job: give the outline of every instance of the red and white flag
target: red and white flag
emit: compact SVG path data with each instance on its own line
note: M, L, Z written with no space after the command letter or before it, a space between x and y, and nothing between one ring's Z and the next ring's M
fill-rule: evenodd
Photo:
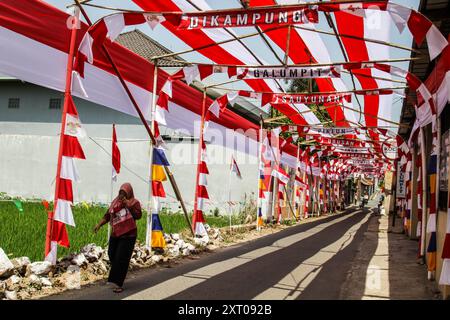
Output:
M289 177L285 170L280 167L278 167L278 168L272 171L272 176L276 178L283 184L287 184L289 181Z
M117 144L117 139L115 127L115 124L113 124L112 141L112 177L113 181L117 181L117 176L120 172L121 160L121 156L120 151Z

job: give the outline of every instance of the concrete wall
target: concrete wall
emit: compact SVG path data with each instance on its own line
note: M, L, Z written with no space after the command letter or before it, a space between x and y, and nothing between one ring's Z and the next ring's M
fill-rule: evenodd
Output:
M62 98L61 93L29 84L17 82L0 82L0 191L17 197L53 199L54 189L53 183L56 172L56 166L59 138L61 110L49 109L49 98ZM135 189L136 196L144 203L148 197L149 155L148 137L144 128L137 119L102 106L96 105L80 99L75 99L80 118L89 137L81 140L87 160L76 160L82 182L74 184L74 201L109 202L111 195L111 159L109 153L111 149L111 125L114 121L117 125L118 144L122 155L122 170L114 189L115 193L122 182L131 182ZM167 154L175 177L183 197L191 209L194 197L195 177L198 140L190 140L167 142ZM208 144L207 149L210 174L208 181L208 190L211 200L210 210L220 206L225 208L224 202L228 200L228 190L230 159L233 152L230 148ZM245 196L250 197L252 193L254 199L258 181L257 158L240 152L235 152L243 179L232 178L231 197L233 201L241 201ZM168 181L164 186L168 195L167 204L176 210L178 206ZM21 99L20 109L7 109L8 99L17 97ZM161 133L171 135L175 132L161 127Z

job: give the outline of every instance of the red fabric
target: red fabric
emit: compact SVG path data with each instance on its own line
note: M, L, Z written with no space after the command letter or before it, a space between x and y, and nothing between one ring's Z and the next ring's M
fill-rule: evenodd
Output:
M81 159L85 159L85 156L82 148L77 138L72 136L67 135L63 135L63 146L62 155L68 157L76 158Z
M67 113L72 115L78 117L78 113L72 97L73 96L69 96L65 99L67 99Z
M411 13L409 18L407 22L408 27L412 34L417 45L420 46L423 41L425 38L426 34L433 23L430 21L422 15L418 13L411 9Z
M206 162L202 161L199 167L199 173L205 174L209 174L209 172Z
M51 241L56 241L58 245L68 248L70 247L70 242L69 240L67 231L66 226L64 223L59 221L53 220L52 225L52 230Z
M73 202L73 196L72 181L68 179L59 178L59 183L58 190L57 199L65 200L68 201Z
M166 196L165 189L164 191L163 183L160 181L152 181L152 195L156 197L161 197L165 198Z
M206 187L202 185L198 185L197 187L198 191L198 198L202 198L209 199L209 197Z
M117 174L121 173L120 172L120 164L121 156L120 151L117 145L117 138L116 134L115 125L113 124L112 144L112 164Z

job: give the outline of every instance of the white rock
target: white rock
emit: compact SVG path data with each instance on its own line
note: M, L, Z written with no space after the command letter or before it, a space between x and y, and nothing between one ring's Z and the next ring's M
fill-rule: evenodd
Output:
M67 268L67 273L73 274L74 273L78 273L80 272L80 268L79 267L75 265L72 265Z
M176 233L172 234L171 233L171 237L174 241L178 241L180 239L180 235Z
M4 251L0 247L0 278L2 277L6 277L10 276L14 268L14 266Z
M53 269L53 265L48 261L44 261L40 262L36 262L32 263L27 266L27 270L26 274L29 275L34 274L39 276L43 275L47 275Z
M186 248L190 251L193 251L197 248L195 246L189 243L188 243Z
M180 249L178 245L174 245L174 247L170 249L169 250L170 254L175 257L177 257L180 253Z
M96 245L93 243L92 243L85 246L81 249L81 252L89 262L94 262L98 260L102 257L104 251L101 247Z
M191 253L189 249L185 248L182 250L182 255L185 256L191 255L189 254Z
M194 243L201 246L206 246L208 244L209 240L209 238L208 237L204 237L202 238L194 238Z
M178 245L179 248L184 248L186 244L184 240L181 239L175 242L177 243L174 244Z
M52 282L47 277L43 277L41 278L40 278L42 286L47 287L52 287Z
M18 257L20 258L15 258L11 260L12 264L14 265L14 269L18 271L16 272L19 272L19 274L23 275L26 273L26 269L29 264L31 264L31 262L29 258L27 257Z
M159 255L153 255L151 258L151 260L155 263L157 263L161 260L161 256Z
M16 291L5 291L5 293L4 293L7 300L18 300L17 294Z
M71 261L71 263L75 265L80 267L84 266L88 264L88 261L83 253L79 253L81 254L77 254Z
M18 284L21 280L21 277L17 276L18 275L14 275L10 277L6 281L12 285Z
M209 224L204 224L205 229L208 233L211 229L211 226L210 228Z
M29 281L31 285L39 286L43 285L42 284L41 278L34 274L33 274L29 276Z
M104 274L105 274L109 271L108 270L106 266L105 263L104 263L101 261L97 263L98 269Z

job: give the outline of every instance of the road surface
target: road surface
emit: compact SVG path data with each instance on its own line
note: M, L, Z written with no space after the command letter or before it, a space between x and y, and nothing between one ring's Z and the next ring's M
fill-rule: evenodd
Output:
M86 299L90 300L103 299L180 299L184 300L195 299L275 299L279 300L306 299L338 299L342 288L365 232L374 209L366 208L362 210L357 207L351 207L341 214L332 215L319 220L297 225L279 232L245 243L203 254L193 259L184 259L179 263L169 267L159 266L155 268L141 270L129 274L125 284L125 290L120 294L113 293L110 287L103 284L97 284L50 297L50 299Z

